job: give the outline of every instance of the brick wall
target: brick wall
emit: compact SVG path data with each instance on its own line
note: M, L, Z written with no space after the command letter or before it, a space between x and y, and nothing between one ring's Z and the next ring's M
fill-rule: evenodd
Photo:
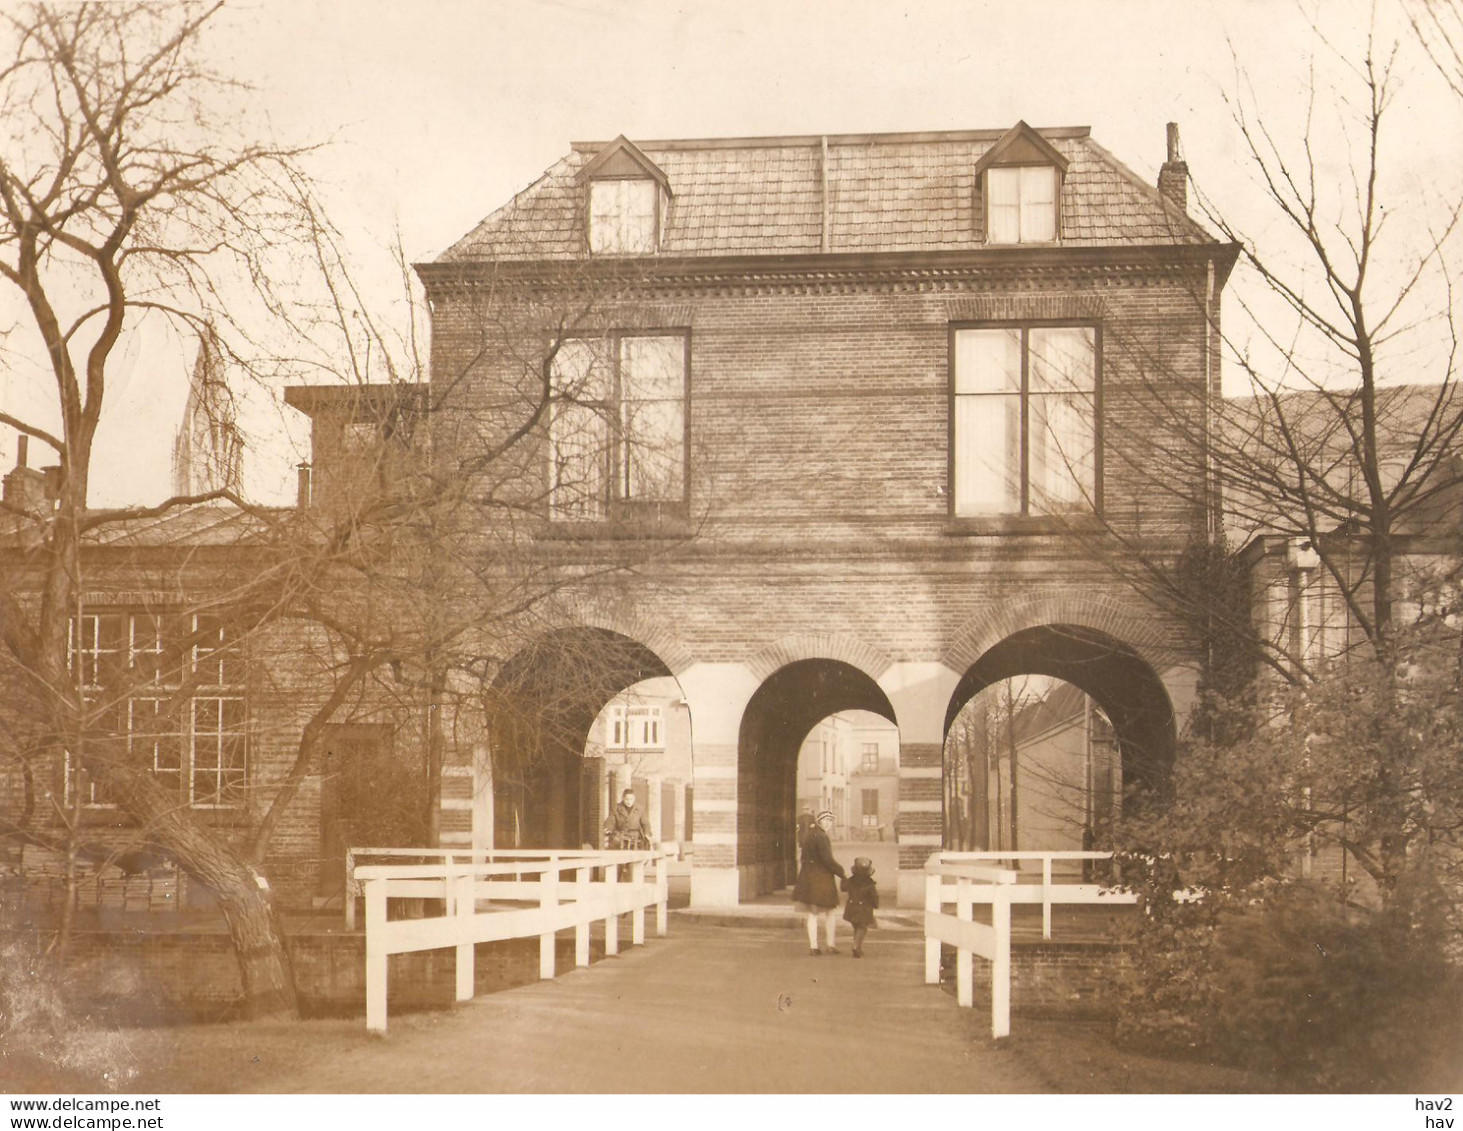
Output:
M127 1026L222 1020L236 1016L241 992L237 961L227 935L211 932L76 931L72 936L66 987L67 1000L81 1013ZM301 1009L308 1016L365 1016L364 935L292 934L287 941ZM455 954L449 949L391 956L388 974L388 1008L393 1011L451 1007L455 998ZM537 981L540 973L537 938L478 944L475 951L475 992L481 994ZM0 944L7 953L24 953L45 943L35 931L0 931ZM574 967L573 933L560 933L555 964L562 970ZM604 956L602 939L592 935L591 960Z

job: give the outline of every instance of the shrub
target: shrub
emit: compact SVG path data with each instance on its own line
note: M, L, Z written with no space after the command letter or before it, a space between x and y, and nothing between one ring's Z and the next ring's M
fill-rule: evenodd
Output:
M1274 1071L1300 1088L1331 1091L1416 1090L1426 1086L1430 1068L1460 1046L1463 982L1446 957L1447 926L1440 889L1423 883L1384 913L1346 905L1318 886L1299 882L1277 885L1257 904L1223 910L1190 903L1144 916L1135 940L1135 971L1120 1004L1119 1035L1129 1042L1202 1053L1237 1065Z

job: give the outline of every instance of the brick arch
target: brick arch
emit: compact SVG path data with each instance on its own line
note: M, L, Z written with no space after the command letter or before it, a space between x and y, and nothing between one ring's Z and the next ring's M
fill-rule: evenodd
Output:
M1071 624L1103 632L1133 649L1156 673L1181 661L1182 657L1155 622L1153 610L1107 595L1065 593L1019 598L994 605L971 617L957 632L941 658L954 672L965 672L991 648L1016 632L1054 624Z
M643 618L634 613L623 613L605 608L581 606L573 610L574 623L582 627L603 629L619 634L645 647L660 659L673 676L679 676L696 661L694 655L666 626Z
M747 663L748 668L759 681L765 680L773 673L788 664L803 660L818 659L841 661L862 672L876 683L893 662L887 654L851 635L836 633L812 633L786 636L759 651Z

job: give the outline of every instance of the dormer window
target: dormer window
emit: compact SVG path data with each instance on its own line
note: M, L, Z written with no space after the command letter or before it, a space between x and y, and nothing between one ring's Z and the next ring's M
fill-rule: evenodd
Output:
M991 244L1053 243L1060 238L1061 185L1069 161L1049 142L1024 122L1018 122L978 161L974 169L976 192L974 221L978 237Z
M579 177L584 186L588 250L593 255L646 255L658 252L671 194L669 180L664 171L630 141L621 136L603 148L580 172Z
M591 181L589 187L589 239L591 253L617 255L648 254L657 251L658 206L658 186L654 180L644 179L603 179Z
M988 225L988 243L1019 243L1050 242L1056 239L1056 169L1050 166L993 167L987 171Z

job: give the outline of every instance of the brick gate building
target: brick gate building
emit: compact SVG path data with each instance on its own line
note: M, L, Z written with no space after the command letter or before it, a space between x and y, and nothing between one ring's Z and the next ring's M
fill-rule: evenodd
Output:
M1166 465L1155 434L1202 445L1217 387L1219 296L1237 252L1189 220L1174 130L1157 187L1144 183L1079 128L1036 130L1021 123L1003 131L581 144L437 259L418 266L433 311L434 448L439 459L466 435L513 422L528 353L553 391L531 464L542 488L533 534L536 552L583 569L635 543L644 556L612 602L586 600L577 618L618 656L623 679L673 674L691 711L695 903L728 903L780 887L792 878L796 752L812 725L839 710L872 710L899 727L897 834L903 897L914 898L924 858L941 843L942 743L959 706L987 685L1020 672L1057 676L1088 692L1113 722L1126 780L1164 774L1194 684L1195 647L1120 578L1124 544L1176 552L1215 520L1201 459ZM571 750L537 831L543 841L576 843L582 823Z
M1197 645L1132 586L1122 566L1136 546L1151 560L1214 533L1218 510L1203 461L1218 374L1218 300L1238 249L1210 238L1185 212L1185 173L1173 132L1157 187L1146 184L1078 128L1035 130L1020 122L1010 130L581 144L436 260L417 266L433 312L431 391L297 387L286 400L313 418L313 476L291 521L206 507L144 523L91 548L75 658L98 669L188 645L178 686L130 692L121 733L213 828L242 843L291 773L297 786L268 843L265 865L282 900L299 906L340 893L342 850L367 826L415 843L573 845L596 838L608 795L586 770L585 744L604 705L645 679L674 677L690 732L690 785L654 795L690 834L693 902L724 905L784 886L794 873L797 751L814 724L841 711L873 711L899 728L895 813L902 899L918 899L923 860L941 844L944 738L962 705L994 682L1026 673L1063 679L1087 693L1110 721L1125 781L1162 779L1197 678ZM542 724L532 737L505 715L482 735L433 725L430 706L386 664L377 698L398 697L394 722L367 706L332 729L311 761L300 760L301 736L340 657L328 641L281 622L248 642L248 665L223 659L207 610L269 560L280 528L341 504L354 488L362 448L390 436L392 451L375 469L390 478L498 451L512 553L555 582L553 614L493 676L493 699ZM99 835L118 812L92 785L60 776L52 785ZM43 518L43 476L22 468L6 479L7 509ZM445 619L473 617L470 571L450 576ZM489 562L490 532L467 531L454 561ZM5 560L29 569L23 524L6 543ZM30 786L7 778L4 810L21 812ZM162 729L142 717L166 700L181 720ZM425 427L381 431L414 414ZM405 818L436 806L435 822ZM517 758L531 737L540 757Z

